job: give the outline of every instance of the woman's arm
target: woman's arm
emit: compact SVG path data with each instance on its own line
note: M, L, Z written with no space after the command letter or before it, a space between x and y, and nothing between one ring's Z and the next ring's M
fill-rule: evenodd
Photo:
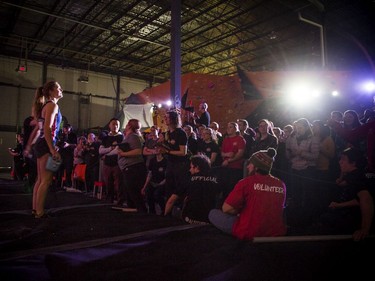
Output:
M145 195L146 191L146 188L150 181L152 177L152 173L153 172L149 171L148 172L145 183L142 189L141 190L141 194L144 195Z
M25 148L23 152L24 156L26 156L26 158L29 154L31 149L31 147L35 142L39 136L40 135L40 131L37 120L33 119L30 124L33 123L34 125L34 127L30 135L27 143Z
M341 208L357 206L359 205L359 203L357 199L353 199L353 200L342 202L336 202L334 201L329 204L329 208L335 209L337 208Z
M245 151L244 149L240 149L232 156L234 157L227 158L222 162L222 166L227 166L229 163L242 159Z
M233 157L228 159L228 162L233 162L239 160L243 158L244 152L246 150L242 149L238 149L238 150L234 155Z
M151 149L146 146L143 148L143 155L147 156L149 155L153 155L157 154L157 149Z
M353 235L353 240L357 241L361 240L368 236L370 231L374 213L374 205L372 197L369 192L368 190L361 190L358 194L359 202L361 213L361 228L355 231Z
M58 112L58 105L52 102L45 105L45 113L44 120L45 118L44 125L44 137L49 148L50 154L51 152L52 156L60 158L60 156L57 152L54 146L52 138L52 128L55 121L55 117Z
M118 155L124 157L133 157L142 156L142 143L138 135L134 135L134 134L126 137L126 141L123 143L128 144L128 149L125 149L129 151L126 151L122 150L120 144L118 147Z
M142 155L142 150L141 148L137 148L126 152L122 151L119 147L118 149L118 154L123 157L133 157L137 156Z
M179 148L179 150L171 150L168 152L167 153L171 155L178 156L186 156L187 154L187 145L180 145Z
M218 154L219 153L213 152L211 154L210 162L211 160L211 165L215 162Z

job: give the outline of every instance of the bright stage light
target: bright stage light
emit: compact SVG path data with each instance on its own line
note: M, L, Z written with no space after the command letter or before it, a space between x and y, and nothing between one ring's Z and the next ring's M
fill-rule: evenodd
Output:
M319 98L322 92L318 89L309 85L308 83L300 82L301 83L291 85L287 91L287 98L289 103L299 106L302 106L309 105L309 106Z
M312 90L311 95L312 93L312 97L317 98L321 96L321 94L320 90L316 89L314 90Z
M166 103L166 104L169 108L172 104L172 101L168 100Z
M374 92L375 90L375 82L373 81L368 81L362 84L362 88L365 92L370 93Z
M335 90L333 91L332 91L331 95L334 96L339 96L339 92Z

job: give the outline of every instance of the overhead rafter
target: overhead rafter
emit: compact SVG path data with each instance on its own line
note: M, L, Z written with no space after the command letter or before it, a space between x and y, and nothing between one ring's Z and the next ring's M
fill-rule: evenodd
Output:
M298 11L305 17L324 25L327 31L328 67L346 69L362 62L364 55L360 53L365 49L367 58L375 58L375 38L368 35L374 32L375 3L371 1L349 1L333 0L327 1L305 0L183 0L182 4L181 21L181 68L182 74L190 72L224 75L231 75L236 73L238 65L247 70L275 70L316 68L320 63L319 33L307 24L298 20ZM169 0L112 0L90 1L83 0L45 1L25 0L20 2L0 1L0 55L19 57L20 37L27 40L28 59L79 69L84 69L90 61L90 70L160 82L168 80L170 76L170 43L171 13ZM352 54L353 50L359 55L355 59Z

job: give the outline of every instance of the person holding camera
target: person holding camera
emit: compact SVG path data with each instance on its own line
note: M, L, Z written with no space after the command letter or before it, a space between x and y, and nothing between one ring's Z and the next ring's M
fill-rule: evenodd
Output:
M197 127L200 125L205 125L207 128L210 124L210 113L206 110L208 110L208 104L204 102L203 102L199 104L199 109L198 107L199 116L195 111L193 117L194 121L194 125Z
M78 143L74 150L74 158L73 163L74 167L79 164L83 164L85 163L84 156L83 154L86 147L86 143L87 141L86 137L82 136L78 138ZM73 169L74 171L74 168Z
M14 156L13 157L13 179L16 180L22 181L24 179L25 175L25 163L23 155L23 135L21 134L16 134L17 142L17 144L15 148L8 148L10 155Z

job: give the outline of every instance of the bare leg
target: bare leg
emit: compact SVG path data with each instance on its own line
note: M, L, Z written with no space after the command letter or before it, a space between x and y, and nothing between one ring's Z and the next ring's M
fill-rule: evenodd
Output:
M41 181L41 176L42 172L41 161L40 159L37 159L37 177L36 181L34 185L33 191L32 208L32 209L35 213L35 211L37 207L37 195L38 191Z
M52 181L53 177L53 173L50 171L46 170L46 165L49 155L50 154L46 154L37 160L39 161L38 166L38 173L40 170L40 177L38 174L38 178L40 178L40 182L36 195L36 212L38 218L44 214L44 207L46 198L48 193L48 189Z

